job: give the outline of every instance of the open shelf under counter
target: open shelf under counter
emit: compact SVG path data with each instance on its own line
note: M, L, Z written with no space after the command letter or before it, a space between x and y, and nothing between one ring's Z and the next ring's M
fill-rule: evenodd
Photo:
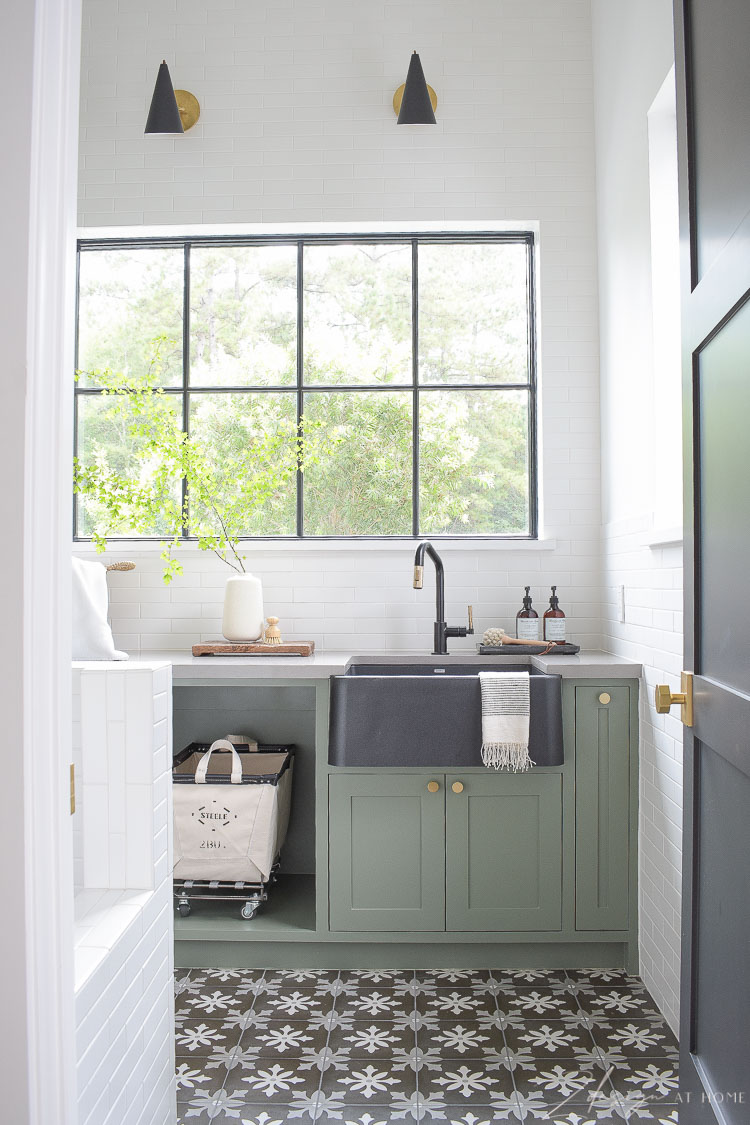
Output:
M254 919L246 920L240 917L240 902L194 902L189 917L175 916L174 933L176 943L187 941L299 941L312 940L316 937L315 920L315 876L310 874L280 874L277 883L269 888L268 898Z

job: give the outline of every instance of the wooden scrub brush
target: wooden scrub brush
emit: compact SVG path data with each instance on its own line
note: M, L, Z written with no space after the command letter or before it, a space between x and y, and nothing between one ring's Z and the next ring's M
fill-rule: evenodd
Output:
M271 645L279 645L283 642L278 625L279 618L274 616L269 616L267 619L268 625L264 633L264 643Z
M532 645L536 647L546 644L546 652L552 651L556 642L547 642L540 640L534 640L522 639L510 636L501 628L490 628L484 632L482 640L483 645L489 647L497 647L507 645Z

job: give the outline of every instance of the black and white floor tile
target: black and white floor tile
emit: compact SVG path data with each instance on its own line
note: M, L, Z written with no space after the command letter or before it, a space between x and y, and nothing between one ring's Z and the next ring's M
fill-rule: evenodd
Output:
M204 1123L246 1125L310 1124L383 1125L439 1122L445 1125L477 1125L545 1121L555 1125L623 1125L677 1125L677 1044L640 980L619 970L523 971L490 970L364 971L193 970L176 974L176 1042L179 1125Z

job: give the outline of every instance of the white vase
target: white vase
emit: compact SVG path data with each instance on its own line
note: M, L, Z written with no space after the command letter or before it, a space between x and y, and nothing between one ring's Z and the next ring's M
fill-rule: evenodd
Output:
M227 640L234 642L254 641L262 636L264 629L264 620L262 586L260 579L249 573L229 577L226 583L222 627L222 633Z

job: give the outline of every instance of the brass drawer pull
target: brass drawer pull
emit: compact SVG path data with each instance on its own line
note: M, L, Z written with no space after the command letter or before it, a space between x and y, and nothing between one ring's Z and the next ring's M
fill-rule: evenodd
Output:
M438 792L440 787L437 781L431 780L433 781L428 782L427 788L429 793L434 793Z
M598 698L600 704L604 705L608 705L611 700L611 695L607 692L602 692Z
M464 791L464 787L463 783L459 781L455 781L451 787L453 792L459 794Z

